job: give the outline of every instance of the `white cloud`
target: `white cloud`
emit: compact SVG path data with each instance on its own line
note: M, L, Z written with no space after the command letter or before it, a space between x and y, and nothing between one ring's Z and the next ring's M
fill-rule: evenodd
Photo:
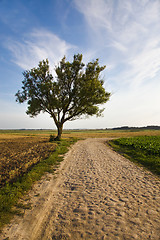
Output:
M6 48L7 48L11 51L13 56L13 60L12 61L22 68L25 69L29 69L36 66L39 62L40 61L47 58L50 60L51 64L57 64L57 63L64 55L68 54L69 50L71 50L76 47L72 45L61 39L56 35L51 32L48 31L43 29L36 29L31 32L32 33L27 34L23 40L24 41L17 41L13 39L8 40L5 44Z
M74 1L77 8L81 13L83 13L87 21L92 28L97 30L100 28L105 28L109 30L113 29L112 28L110 17L112 14L112 6L111 6L107 4L109 1L99 0L100 1L94 0L90 0L84 1L86 0L78 1L80 0L76 0ZM112 4L112 1L110 1L110 4Z
M111 46L115 48L120 51L125 52L128 50L126 46L125 47L122 43L115 41L114 41Z
M112 80L114 80L117 75L121 84L135 85L144 83L150 79L154 78L160 69L160 18L160 0L146 0L142 1L134 0L136 1L128 0L129 1L121 0L112 1L106 0L80 0L75 0L75 6L84 16L87 22L91 35L90 39L94 39L91 45L93 48L94 42L96 47L96 54L102 56L105 60L107 64L116 66L115 67L115 77L112 71L113 76ZM118 69L123 65L120 72ZM117 65L117 72L116 70Z
M134 83L137 85L138 84L143 84L150 79L150 80L155 78L158 73L160 69L160 47L158 48L148 49L147 46L144 50L129 62L132 68L132 70L131 72L134 79Z
M160 72L160 0L133 0L112 0L114 1L106 0L73 0L78 11L82 13L85 19L87 24L91 49L94 49L94 54L100 57L107 66L109 65L114 66L110 71L106 71L106 78L108 82L105 89L108 85L112 94L110 101L106 105L105 117L107 123L101 127L114 127L118 125L140 126L145 125L155 124L159 125L159 121L160 115L158 102L160 101L160 78L159 80Z

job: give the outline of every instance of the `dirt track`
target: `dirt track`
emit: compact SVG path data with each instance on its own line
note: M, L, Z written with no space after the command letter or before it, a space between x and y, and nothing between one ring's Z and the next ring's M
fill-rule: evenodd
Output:
M102 239L113 240L129 240L133 239L144 240L152 239L156 240L160 239L160 197L159 193L160 187L160 181L155 176L130 162L130 161L119 155L106 146L105 139L89 139L77 142L67 154L58 171L56 177L50 174L35 185L34 189L30 192L32 209L25 212L24 217L16 217L9 226L4 229L3 239L8 237L12 240L18 239L33 240L44 240L54 239L52 240L66 239L77 240L82 239L89 240L87 239L98 240Z

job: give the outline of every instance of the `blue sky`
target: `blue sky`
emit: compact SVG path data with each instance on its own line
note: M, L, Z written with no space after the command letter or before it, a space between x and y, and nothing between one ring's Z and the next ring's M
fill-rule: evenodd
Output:
M60 60L65 54L68 60L72 60L73 55L81 52L85 63L94 59L98 58L101 65L106 65L106 69L103 73L103 77L105 81L104 88L112 93L111 100L104 105L105 109L103 118L92 117L87 119L82 119L70 122L66 122L64 128L106 128L122 126L137 126L160 125L160 14L160 0L154 0L64 0L12 0L0 0L0 70L1 74L0 79L0 129L29 128L55 128L53 120L46 114L41 114L35 118L30 118L26 114L26 104L17 104L15 101L15 93L20 89L23 78L22 72L37 66L40 60L48 58L52 69Z

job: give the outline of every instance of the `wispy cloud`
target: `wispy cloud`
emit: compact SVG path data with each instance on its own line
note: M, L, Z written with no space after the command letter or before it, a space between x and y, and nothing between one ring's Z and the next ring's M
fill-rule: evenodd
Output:
M85 0L80 1L78 0L74 0L75 4L77 8L85 17L88 23L92 29L97 31L99 28L103 28L109 30L111 30L112 26L111 18L113 9L113 5L112 7L113 2L111 0L109 5L106 1L100 0L99 1L93 0L89 0L85 1Z
M110 45L120 51L125 52L128 50L126 46L123 46L125 45L121 43L116 41L112 41L114 42Z
M160 0L155 0L131 1L119 0L115 1L103 0L80 0L74 0L75 6L85 17L90 33L93 37L89 37L95 42L97 54L102 54L106 61L106 65L110 64L115 66L112 72L113 76L112 81L117 75L120 84L127 84L132 87L146 82L150 79L155 78L160 68ZM122 66L121 71L116 71Z
M24 69L28 69L37 66L38 62L44 59L48 58L52 64L57 64L58 61L71 50L75 48L76 47L72 45L61 39L56 35L53 33L43 29L36 29L31 32L32 33L27 34L24 37L21 41L17 41L13 39L7 40L5 44L5 47L11 51L12 55L12 61L19 66Z

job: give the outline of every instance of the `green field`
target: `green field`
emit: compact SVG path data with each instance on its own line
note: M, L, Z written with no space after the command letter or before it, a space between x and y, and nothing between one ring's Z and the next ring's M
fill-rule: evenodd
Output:
M144 166L150 170L154 173L160 175L160 136L140 136L138 137L122 138L116 139L111 141L110 144L113 148L113 149L126 156L131 160L140 164Z

